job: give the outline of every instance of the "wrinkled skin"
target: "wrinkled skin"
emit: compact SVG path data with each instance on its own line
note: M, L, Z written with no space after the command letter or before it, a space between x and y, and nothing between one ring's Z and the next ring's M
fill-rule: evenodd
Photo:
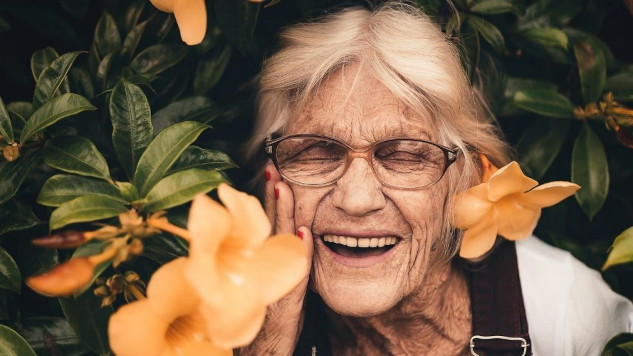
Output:
M449 263L440 260L439 251L432 247L442 231L442 214L448 188L446 178L432 186L418 190L402 190L385 187L379 182L367 162L361 158L356 158L340 181L325 187L306 187L283 182L272 165L266 167L271 178L267 183L267 209L278 230L300 228L309 251L313 253L310 285L324 300L333 329L330 336L336 354L422 354L426 353L455 355L463 352L470 333L470 316L467 286L463 275ZM286 127L283 134L309 133L333 137L356 148L363 148L377 141L399 137L421 138L437 142L437 132L429 119L416 117L383 85L359 65L350 65L327 79L305 108ZM301 328L303 298L308 284L307 279L284 299L270 307L266 325L246 353L291 354ZM402 241L394 247L383 261L368 267L351 267L338 262L327 249L320 237L325 233L356 236L366 233L400 237ZM356 335L353 339L336 337L341 334ZM278 199L274 199L274 189L278 189Z

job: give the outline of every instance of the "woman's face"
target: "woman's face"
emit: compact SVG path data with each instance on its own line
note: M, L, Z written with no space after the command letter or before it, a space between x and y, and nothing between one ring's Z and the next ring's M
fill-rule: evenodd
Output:
M295 225L311 228L314 238L314 251L312 275L313 287L333 310L341 314L359 316L377 315L390 309L401 300L419 288L425 288L426 276L433 272L438 253L431 247L441 234L444 202L447 195L446 177L431 186L418 190L404 190L385 187L378 181L367 161L361 158L355 158L347 171L336 183L323 187L306 187L290 183L295 199ZM418 138L437 142L437 134L429 119L414 116L384 85L356 64L338 71L322 84L318 92L298 115L289 122L284 134L311 133L335 138L355 148L363 148L377 141L399 137ZM395 236L396 243L392 248L347 248L340 244L342 237L363 238L375 238L388 244ZM336 236L339 243L325 243L324 238Z

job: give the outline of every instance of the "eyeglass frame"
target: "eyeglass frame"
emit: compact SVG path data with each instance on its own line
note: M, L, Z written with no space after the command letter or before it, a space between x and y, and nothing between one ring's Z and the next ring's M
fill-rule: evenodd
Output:
M383 186L395 189L406 190L419 190L434 185L442 179L448 169L457 159L461 150L456 148L452 149L431 141L422 139L406 137L400 137L383 140L375 142L363 149L355 149L348 144L334 138L315 134L305 134L296 134L284 136L274 139L267 138L264 147L266 153L272 161L278 171L283 178L295 184L310 187L324 187L335 183L344 176L352 162L356 158L363 158L369 165L376 178ZM373 164L373 151L375 147L386 142L402 140L422 142L439 148L444 153L444 167L441 175L434 181L421 187L409 188L400 187L384 183L376 171ZM277 148L280 142L289 138L296 138L300 137L324 139L341 145L347 149L347 157L344 169L340 175L329 182L317 184L308 184L298 182L286 176L282 171L279 166L276 155Z

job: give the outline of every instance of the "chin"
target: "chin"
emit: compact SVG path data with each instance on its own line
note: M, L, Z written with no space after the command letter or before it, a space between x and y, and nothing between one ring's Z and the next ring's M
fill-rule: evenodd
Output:
M338 314L343 315L357 317L370 317L380 315L390 310L401 300L401 296L391 290L382 283L366 283L363 285L331 286L322 290L317 286L315 288L327 306Z

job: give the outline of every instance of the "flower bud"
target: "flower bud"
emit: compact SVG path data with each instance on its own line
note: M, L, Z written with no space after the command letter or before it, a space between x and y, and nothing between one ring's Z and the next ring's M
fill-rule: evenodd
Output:
M82 231L69 230L67 231L63 231L49 236L38 238L32 240L32 244L36 246L50 249L59 248L65 249L66 248L75 248L80 246L87 241Z
M12 146L7 146L3 147L2 152L5 159L10 162L15 161L19 156L20 155L19 148L17 145L10 145Z
M30 288L39 293L48 296L68 296L88 286L92 280L94 270L94 266L88 258L81 257L77 257L71 259L64 263L58 265L49 271L39 275L28 278L25 282Z

